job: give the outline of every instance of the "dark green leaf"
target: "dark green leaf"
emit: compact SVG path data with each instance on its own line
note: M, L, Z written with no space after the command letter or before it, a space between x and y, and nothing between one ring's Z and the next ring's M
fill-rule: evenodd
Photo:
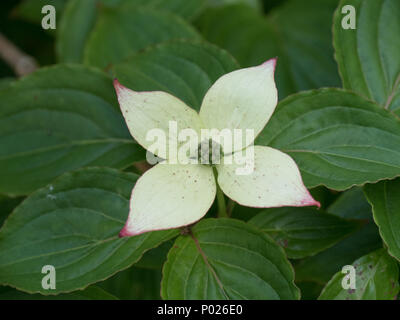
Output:
M156 248L150 250L146 252L140 260L135 265L135 267L149 269L158 270L162 268L162 266L166 260L167 256L168 253L172 246L174 242L173 240L169 240L171 241L167 241Z
M101 72L80 66L64 66L60 65L40 70L12 84L9 89L0 92L0 193L15 195L27 194L47 184L62 173L84 166L106 166L120 168L128 167L132 162L144 159L143 149L137 144L130 135L118 108L114 89L110 78Z
M319 210L312 208L298 208L282 207L284 208L265 209L247 223L254 225L273 238L285 251L288 257L295 259L302 258L313 255L321 251L330 247L359 228L360 224L356 222L343 219L330 214L324 213Z
M42 12L42 8L46 5L51 5L55 7L56 11L56 18L62 13L65 6L68 0L22 0L14 10L14 13L17 17L33 23L40 24L44 15Z
M164 299L299 299L299 292L292 281L294 277L292 268L285 256L283 251L273 240L257 229L241 221L230 219L206 219L201 221L192 228L192 234L179 237L172 248L168 255L168 259L163 269L162 289L161 294Z
M80 63L83 59L83 50L89 35L94 26L97 15L97 10L98 0L69 0L59 24L56 45L56 49L59 62L73 62Z
M354 0L350 2L356 11L356 29L343 29L342 20L346 15L341 12L342 7L350 3L346 0L342 0L335 15L334 24L334 39L335 53L344 87L359 93L378 102L381 106L391 109L400 115L400 61L399 57L400 47L400 2L396 0L376 0L372 1Z
M296 282L296 284L299 288L301 292L301 300L316 300L319 296L323 288L324 287L320 284L315 282L309 281L299 281L301 282Z
M12 84L15 79L11 77L4 77L6 78L1 78L0 81L0 90L3 90L7 88Z
M238 4L244 4L257 9L260 11L262 11L262 5L261 0L207 0L208 2L207 1L208 6L213 7L223 6L227 5ZM268 0L270 1L272 0Z
M357 188L344 192L327 210L328 212L341 217L345 217L351 219L362 219L365 224L361 229L332 247L312 257L307 258L303 260L295 266L296 272L296 281L311 281L324 284L337 272L339 272L344 265L350 264L355 260L362 256L382 247L382 242L378 232L378 229L372 220L372 215L371 208L364 196L360 195L361 188Z
M374 219L379 228L380 233L384 241L388 247L388 252L400 261L400 179L396 179L389 181L383 181L373 185L368 185L364 187L368 200L372 206Z
M355 187L341 194L332 205L329 205L328 212L343 218L360 219L367 219L372 220L371 207L365 197L362 188Z
M181 18L170 13L166 12L149 9L132 7L126 8L123 6L115 8L104 8L99 14L95 27L90 36L85 48L84 60L86 64L104 68L108 67L147 47L148 46L169 40L182 38L189 39L198 39L199 36L195 29Z
M170 12L180 16L186 19L191 20L195 17L204 9L206 4L208 0L167 0L169 1L161 0L124 0L120 1L126 8L142 7L162 11ZM101 0L103 1L107 3L107 0ZM112 0L110 1L116 1Z
M12 211L23 199L23 197L11 198L1 195L0 196L0 228L7 217Z
M136 268L136 264L135 266L120 272L108 279L98 284L98 285L122 300L160 300L161 269L146 269Z
M356 289L343 289L342 285L342 281L346 274L339 272L333 276L321 293L320 300L391 300L395 299L399 290L399 285L398 281L399 273L398 266L395 260L388 255L383 248L360 258L353 262L352 264L356 272Z
M114 71L115 75L121 83L128 87L137 91L152 91L159 90L168 92L181 99L190 106L199 111L203 97L212 84L220 77L225 74L238 68L238 65L228 53L212 45L198 42L177 41L159 45L134 56L115 66Z
M97 286L91 286L83 290L76 291L66 294L55 295L53 296L37 294L30 294L26 293L7 287L0 287L0 300L119 300L115 297L101 288Z
M331 30L331 23L334 10L337 4L337 0L292 0L275 10L267 17L262 16L258 11L243 5L230 6L208 10L199 21L199 27L206 39L226 49L236 57L242 66L255 66L275 56L279 57L276 74L276 78L279 95L281 99L292 93L324 86L339 86L340 82L336 64L333 58L333 52Z
M398 118L389 112L355 94L337 89L320 89L293 95L282 101L264 130L256 140L256 144L267 145L280 149L293 157L299 166L305 183L310 188L319 185L324 185L331 189L342 190L349 188L354 185L362 185L369 182L375 182L382 179L392 178L400 175L400 122Z
M83 1L79 0L70 0L67 5L60 21L60 25L58 29L57 42L57 48L59 62L82 62L84 49L90 34L94 28L99 12L116 9L130 12L134 11L138 8L147 8L174 13L188 19L192 19L195 16L203 9L205 0L170 0L166 1L152 0L87 0ZM136 41L129 38L127 41Z
M128 215L130 194L136 180L136 175L105 168L88 168L64 175L47 187L36 192L26 199L9 217L0 232L0 284L9 285L30 293L40 292L46 294L67 292L83 288L93 283L107 278L119 271L125 269L140 259L144 252L175 236L176 230L153 232L133 237L118 238L118 233L122 228ZM44 265L54 265L56 272L56 290L49 291L42 288L41 283L43 275L41 271Z

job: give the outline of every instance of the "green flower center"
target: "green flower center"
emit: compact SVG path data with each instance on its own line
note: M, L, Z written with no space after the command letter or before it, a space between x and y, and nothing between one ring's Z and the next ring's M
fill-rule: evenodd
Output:
M218 143L211 139L207 140L205 140L201 142L198 146L198 159L200 164L205 164L212 165L219 164L221 159L222 151L222 146Z

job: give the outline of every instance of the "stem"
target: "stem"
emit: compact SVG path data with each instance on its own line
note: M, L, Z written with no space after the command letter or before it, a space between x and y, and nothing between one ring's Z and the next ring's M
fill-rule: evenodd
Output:
M229 199L227 205L227 213L229 217L231 216L236 203L231 199Z
M37 62L30 56L23 52L0 33L0 56L14 71L17 76L23 76L30 73L34 71L38 68Z
M217 184L217 194L218 212L218 217L221 218L227 218L229 217L226 210L225 198L224 194Z
M225 197L224 194L220 188L217 181L218 174L216 169L214 166L213 169L216 184L217 192L217 197L218 211L218 215L216 215L220 218L227 218L229 217L226 209Z

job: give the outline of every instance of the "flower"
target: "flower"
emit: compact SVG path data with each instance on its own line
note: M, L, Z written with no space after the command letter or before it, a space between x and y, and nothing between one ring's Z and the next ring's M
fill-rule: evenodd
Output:
M182 101L168 93L159 91L147 92L135 92L123 86L115 78L114 83L121 109L131 134L140 145L149 150L152 142L145 138L150 129L160 129L167 133L170 120L176 121L181 129L190 128L197 132L204 128L223 130L250 129L254 131L253 140L245 142L245 151L250 151L254 156L252 160L254 169L250 174L238 175L237 170L240 166L233 158L244 149L242 146L222 144L222 160L220 164L209 165L188 163L184 164L170 164L166 156L165 164L160 163L144 173L138 180L132 191L129 216L119 236L131 236L151 231L169 229L187 226L201 219L207 212L214 201L218 187L232 200L244 206L257 207L305 206L320 205L310 194L304 185L298 167L292 158L281 151L265 146L252 146L254 138L260 133L271 117L277 104L278 97L274 79L276 59L271 59L259 66L236 70L221 77L213 84L204 97L199 114ZM174 143L172 137L167 135L167 141ZM155 155L166 154L166 150L158 150L159 154ZM218 174L214 177L213 167ZM183 143L177 142L178 148Z

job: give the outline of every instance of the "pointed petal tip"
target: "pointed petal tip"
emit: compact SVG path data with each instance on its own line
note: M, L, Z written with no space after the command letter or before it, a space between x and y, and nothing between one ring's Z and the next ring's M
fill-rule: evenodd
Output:
M126 225L119 233L119 237L121 238L125 237L130 236L130 234L127 230Z
M320 202L316 201L311 195L312 194L308 194L308 195L301 203L302 206L315 206L319 208L317 209L321 208L321 206Z
M279 57L276 57L272 58L268 60L261 64L261 66L265 67L269 67L272 66L274 74L275 72L276 66L278 58Z
M145 232L141 231L143 232L132 232L130 229L129 231L126 225L125 225L123 229L120 231L119 236L120 238L133 236L140 235L140 234Z
M120 87L118 86L122 86L121 85L117 78L114 78L113 80L113 84L115 88Z
M126 89L126 87L124 86L119 82L117 78L114 78L113 83L113 85L118 95L122 89Z

